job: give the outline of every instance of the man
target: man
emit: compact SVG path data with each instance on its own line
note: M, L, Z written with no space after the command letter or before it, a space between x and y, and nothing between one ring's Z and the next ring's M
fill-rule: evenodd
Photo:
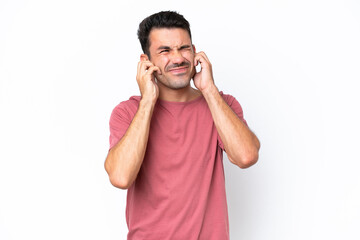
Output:
M214 82L211 63L203 51L196 53L195 47L192 43L189 23L178 13L168 11L150 15L139 24L138 36L144 53L140 57L136 78L141 94L121 103L113 110L110 121L110 149L105 162L105 168L113 185L122 189L128 189L127 195L126 218L129 230L128 239L164 240L190 240L194 239L215 240L229 240L229 228L222 155L224 149L230 161L241 168L246 168L257 162L260 145L258 139L249 129L243 117L241 106L234 97L219 92ZM197 73L195 67L201 64L201 70ZM196 89L189 86L192 78Z

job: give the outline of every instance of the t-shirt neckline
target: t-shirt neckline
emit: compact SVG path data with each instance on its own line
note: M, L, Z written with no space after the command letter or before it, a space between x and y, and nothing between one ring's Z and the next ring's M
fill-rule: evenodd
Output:
M183 102L170 101L159 99L157 99L157 102L164 105L186 105L198 102L199 101L202 99L203 99L203 95L201 95L196 98L192 100Z

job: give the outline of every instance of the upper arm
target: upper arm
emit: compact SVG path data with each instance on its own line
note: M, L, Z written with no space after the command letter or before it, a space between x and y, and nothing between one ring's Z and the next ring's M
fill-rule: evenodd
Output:
M231 95L226 94L222 94L222 92L221 91L221 95L226 103L243 123L247 126L247 123L244 117L242 108L240 104L236 99L236 98ZM224 145L219 135L218 136L218 143L222 150L226 150L224 148Z
M109 123L110 132L109 141L109 145L110 143L109 149L110 149L117 144L124 135L126 132L132 120L131 112L129 112L129 110L124 102L123 102L116 106L112 112Z

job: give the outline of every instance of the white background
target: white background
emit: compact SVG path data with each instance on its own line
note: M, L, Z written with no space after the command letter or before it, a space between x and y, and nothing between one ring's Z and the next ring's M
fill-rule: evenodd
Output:
M0 240L38 239L126 239L125 204L126 191L114 188L109 182L103 165L108 149L108 122L112 110L119 102L139 93L135 78L137 64L141 50L136 34L139 22L150 14L163 10L176 10L185 16L191 24L194 44L208 55L213 65L215 81L219 89L236 97L241 104L247 121L262 143L259 162L247 170L239 169L224 158L228 204L229 208L231 239L261 240L318 239L360 239L359 227L360 223L359 131L360 31L360 2L356 0L310 0L296 1L274 0L232 1L224 0L213 3L208 1L92 1L86 0L40 1L0 0Z

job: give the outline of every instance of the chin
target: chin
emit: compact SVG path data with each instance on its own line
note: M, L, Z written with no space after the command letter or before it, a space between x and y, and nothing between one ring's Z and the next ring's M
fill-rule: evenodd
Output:
M174 90L181 89L188 87L190 84L191 78L188 76L184 76L183 78L179 79L167 79L166 81L160 80L161 83L165 86L169 88Z
M175 82L168 84L168 87L175 90L178 89L182 89L188 87L190 83L190 81L185 81L187 82Z

